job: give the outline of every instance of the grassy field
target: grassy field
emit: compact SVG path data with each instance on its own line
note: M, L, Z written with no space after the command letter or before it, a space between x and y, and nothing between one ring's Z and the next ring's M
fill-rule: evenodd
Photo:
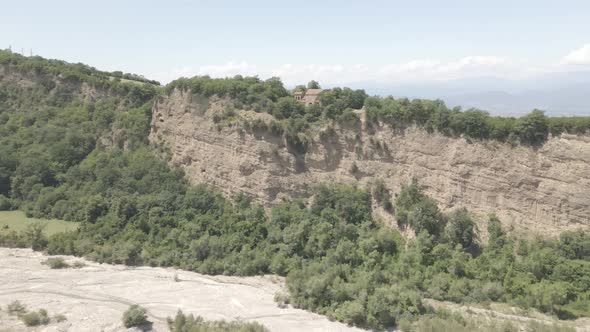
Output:
M26 228L30 224L36 222L41 222L46 224L45 232L47 236L57 233L76 229L79 223L53 219L49 220L45 219L28 218L22 211L0 211L0 229L4 229L5 225L10 230L20 231Z

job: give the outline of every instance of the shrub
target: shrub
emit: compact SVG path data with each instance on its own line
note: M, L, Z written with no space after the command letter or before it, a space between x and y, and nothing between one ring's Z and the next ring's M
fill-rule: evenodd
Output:
M335 315L338 320L346 323L350 325L361 325L365 323L365 319L366 315L365 309L362 304L357 301L347 301L342 304L339 308L335 310Z
M303 134L290 132L285 133L285 138L289 151L299 154L305 154L310 146L309 138Z
M11 210L12 206L10 199L5 196L1 194L0 195L0 211L6 211Z
M320 130L319 136L320 140L325 143L327 143L332 142L337 140L337 134L334 128L332 127L327 127L327 128L321 131Z
M382 179L378 179L374 184L372 193L375 200L384 207L385 210L390 210L394 207L391 201L391 196Z
M208 321L200 316L186 315L179 310L173 320L170 316L167 320L169 328L171 332L186 332L190 331L207 332L268 332L269 330L262 325L256 322L237 322L239 321L228 322L223 320L217 321Z
M360 171L356 163L357 162L353 162L353 163L350 168L350 173L354 175L358 173Z
M529 322L527 327L527 331L544 332L575 332L576 328L564 325L562 325L555 323L551 324L547 324L540 322L536 321L533 321Z
M47 239L44 234L44 231L46 227L45 223L36 222L28 225L24 232L25 237L28 243L33 250L40 250L44 249L47 245Z
M146 309L137 305L131 305L124 313L122 318L123 324L126 328L135 327L141 326L147 324L148 322L146 314Z
M12 301L7 307L7 311L10 313L8 314L16 315L14 314L19 315L24 314L26 311L26 306L20 303L20 301Z
M72 264L73 269L74 268L82 268L87 266L84 262L80 261L77 261Z
M47 312L45 309L40 309L36 312L32 311L24 314L20 316L20 319L24 322L26 326L35 326L44 325L48 324L50 320L49 319Z
M49 258L43 262L41 263L47 265L52 269L61 269L68 268L71 266L70 265L66 263L64 259L60 257L51 257L53 258Z
M399 287L395 286L384 286L376 289L374 293L368 297L367 304L367 312L368 322L373 326L387 327L394 326L402 319L410 318L421 314L425 312L425 308L422 303L421 296L416 292L407 290L403 290Z
M488 282L483 286L482 291L487 298L492 301L496 301L500 300L504 293L502 286L499 282Z
M264 120L257 118L251 122L251 127L253 131L258 132L264 132L268 130L268 125Z
M270 133L276 136L280 136L284 133L284 129L281 123L277 121L271 121L268 126L268 131L269 129Z
M274 296L274 300L280 308L284 308L287 307L290 302L290 297L287 293L279 291L280 292L276 292Z
M343 113L338 116L337 117L337 121L345 126L351 127L355 127L360 125L360 120L357 114L356 115L352 109L346 109Z
M469 332L473 331L490 332L516 332L521 330L518 326L514 326L511 322L492 319L478 319L474 317L465 317L458 313L452 313L445 310L440 310L435 313L425 315L414 322L410 321L406 321L402 322L402 326L403 331L412 332L420 332L424 331L435 332L445 332L449 331L458 332ZM527 328L526 331L538 331L534 329L529 330Z
M67 317L66 316L62 314L59 314L54 316L54 320L59 323L63 322L67 320Z

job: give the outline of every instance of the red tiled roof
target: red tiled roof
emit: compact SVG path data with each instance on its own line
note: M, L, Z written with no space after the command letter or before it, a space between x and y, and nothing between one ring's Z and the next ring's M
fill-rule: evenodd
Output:
M305 94L306 96L309 95L317 95L323 90L321 89L308 89Z

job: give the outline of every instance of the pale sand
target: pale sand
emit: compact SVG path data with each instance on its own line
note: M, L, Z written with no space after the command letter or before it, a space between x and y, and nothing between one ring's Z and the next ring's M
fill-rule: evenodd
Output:
M154 331L167 331L166 317L174 316L178 309L209 319L256 321L273 331L364 331L328 319L324 316L291 307L280 309L273 299L275 293L284 287L284 279L275 276L245 277L210 276L167 268L133 267L95 263L71 256L61 256L68 262L83 261L87 266L80 269L52 269L40 263L49 258L41 253L25 249L14 249L0 248L0 331L28 331L20 321L6 314L6 305L15 300L19 300L31 310L46 309L50 315L64 314L68 321L60 323L53 322L46 326L30 329L34 331L126 331L121 322L122 313L132 304L138 304L147 309ZM180 279L179 283L174 280L175 273Z

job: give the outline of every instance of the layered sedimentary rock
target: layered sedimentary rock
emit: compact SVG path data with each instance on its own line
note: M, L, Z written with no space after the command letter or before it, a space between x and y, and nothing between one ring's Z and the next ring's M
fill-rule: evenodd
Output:
M362 187L382 178L393 195L399 192L401 185L415 179L443 209L465 207L479 216L482 223L486 214L494 213L508 226L520 233L554 235L564 230L590 227L590 137L564 134L558 137L550 137L544 145L538 148L511 145L493 141L471 142L463 138L453 138L415 128L397 131L385 125L365 129L363 124L348 128L327 124L314 133L306 153L298 153L289 149L284 139L269 132L244 129L240 123L245 119L261 118L270 121L271 115L240 110L229 119L219 119L230 103L219 99L207 99L174 89L170 94L160 97L154 104L150 137L152 144L169 147L172 162L184 168L191 181L209 183L229 194L242 191L269 205L290 197L306 194L317 183L358 182Z

